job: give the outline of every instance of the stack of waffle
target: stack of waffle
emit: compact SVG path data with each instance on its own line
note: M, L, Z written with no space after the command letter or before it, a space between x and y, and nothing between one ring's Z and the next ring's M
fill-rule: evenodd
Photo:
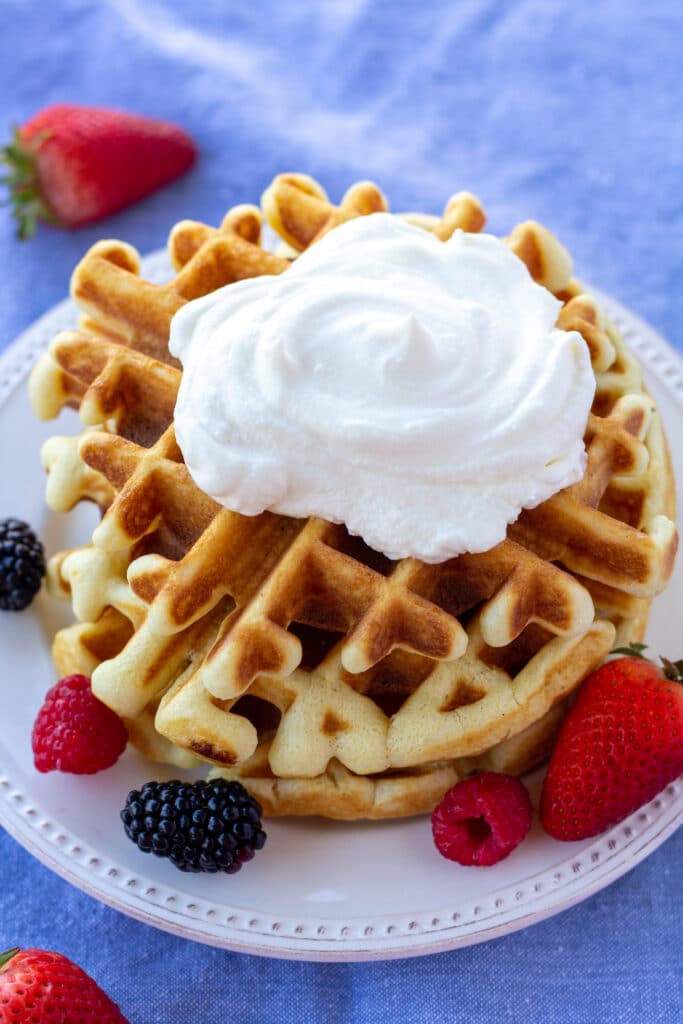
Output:
M188 473L174 435L174 408L181 372L167 347L171 318L186 302L243 278L285 273L298 253L346 219L388 209L384 195L371 183L358 183L335 207L318 184L304 175L281 175L266 191L261 205L232 208L218 229L184 220L170 233L169 252L176 276L161 287L141 279L138 253L124 242L100 241L86 255L74 273L71 293L83 312L79 330L59 334L31 374L31 398L40 418L53 418L65 405L77 409L85 429L76 437L54 437L43 447L50 507L66 512L82 499L97 503L103 515L88 545L52 557L48 573L51 592L71 601L77 622L56 635L53 654L59 672L91 674L95 693L126 720L132 742L149 757L182 766L210 762L211 770L243 781L269 814L320 814L336 818L392 817L429 811L449 786L476 769L525 772L547 756L571 693L617 643L642 639L651 600L667 584L676 551L671 468L660 418L643 386L639 368L598 305L573 278L568 254L546 230L528 221L505 240L535 278L563 301L558 326L580 332L589 349L598 387L586 431L587 469L583 480L521 515L495 549L430 566L409 558L392 562L337 525L317 519L298 520L267 512L251 518L228 511L199 490ZM407 216L445 241L455 230L480 231L486 218L474 195L458 193L439 217ZM278 252L260 245L263 216L284 241Z

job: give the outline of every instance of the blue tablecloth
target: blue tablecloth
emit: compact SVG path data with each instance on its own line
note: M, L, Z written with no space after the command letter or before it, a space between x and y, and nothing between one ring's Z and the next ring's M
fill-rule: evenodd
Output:
M683 350L683 75L683 9L677 0L603 0L597 3L538 0L421 0L315 0L309 3L206 3L189 7L175 0L58 0L50 5L4 0L0 56L0 123L20 122L48 102L67 100L121 106L174 120L193 133L203 153L196 169L180 181L103 224L73 234L43 229L29 245L16 242L8 211L0 212L1 295L0 348L67 292L70 270L88 245L103 234L126 239L145 252L164 243L170 224L184 216L217 223L228 206L257 198L276 172L301 169L320 179L334 198L359 177L377 179L396 209L439 210L452 191L468 188L481 196L496 234L531 216L548 225L572 251L579 274L630 306ZM673 1022L683 1011L681 964L683 905L683 834L679 833L633 872L581 905L531 929L467 950L386 964L324 965L262 960L189 943L147 927L95 902L43 868L6 835L0 833L0 944L57 948L75 959L111 993L134 1024L210 1024L300 1020L335 1022L490 1022Z

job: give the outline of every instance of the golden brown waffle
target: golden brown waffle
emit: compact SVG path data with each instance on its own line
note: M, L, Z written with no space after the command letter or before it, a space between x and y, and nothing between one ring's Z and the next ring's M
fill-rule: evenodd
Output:
M564 299L559 325L581 331L590 351L598 389L586 433L588 468L583 480L517 520L505 541L481 555L464 555L433 567L410 559L391 562L336 525L269 514L247 518L223 509L194 486L175 440L173 414L180 373L166 349L171 316L185 301L247 276L285 272L290 262L260 248L261 217L255 206L231 210L218 230L186 220L173 230L168 245L177 276L163 287L141 280L135 250L115 241L91 248L73 276L73 295L86 312L85 330L60 334L33 373L30 393L39 416L52 417L66 404L78 409L87 430L79 439L53 439L44 450L51 507L68 510L79 498L95 500L105 513L91 544L52 559L50 589L70 598L79 622L57 635L54 654L60 671L91 671L95 692L127 720L134 742L152 756L180 762L199 757L245 779L270 813L324 813L337 817L400 815L428 810L454 779L484 763L524 771L546 753L566 698L619 637L640 639L650 601L668 581L676 548L670 468L660 419L643 390L637 366L595 303L571 278L571 261L551 235L530 222L514 230L507 241L538 280ZM282 175L264 193L264 214L292 248L300 250L345 219L387 207L377 187L361 182L335 208L316 183L302 175ZM480 230L485 218L476 198L461 192L448 203L442 218L411 218L445 239L456 229Z
M567 700L559 703L525 730L496 745L477 757L463 758L405 769L395 769L374 775L360 776L348 770L336 759L331 760L325 772L317 777L281 778L273 773L269 759L272 740L266 735L254 755L242 764L232 769L211 768L208 777L226 777L240 780L261 803L266 815L315 815L340 819L405 817L431 811L446 791L460 780L477 771L494 771L521 775L547 758L567 709Z

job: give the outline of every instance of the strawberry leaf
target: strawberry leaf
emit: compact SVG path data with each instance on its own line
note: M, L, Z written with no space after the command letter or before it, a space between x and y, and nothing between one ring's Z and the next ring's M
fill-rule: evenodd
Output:
M2 953L0 953L0 970L17 954L21 951L19 947L13 947L13 948Z
M646 644L634 642L630 645L613 649L610 653L622 655L641 659L642 660L649 660L643 653L647 648Z
M15 127L12 141L0 150L0 163L5 164L9 171L0 180L0 184L7 186L10 192L10 201L17 224L17 238L24 240L30 238L35 232L38 220L58 225L58 220L42 198L33 154L23 145L19 131Z
M679 660L674 663L665 657L660 655L660 660L663 667L663 673L666 679L677 682L683 682L683 660Z

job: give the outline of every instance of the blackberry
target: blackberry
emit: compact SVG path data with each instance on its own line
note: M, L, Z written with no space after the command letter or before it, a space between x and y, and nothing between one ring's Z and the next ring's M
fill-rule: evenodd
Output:
M266 835L261 826L261 807L239 782L217 779L190 783L174 780L163 782L152 781L145 783L141 789L129 792L121 817L126 834L142 851L169 858L180 870L190 872L218 872L235 873L265 845Z
M40 541L29 525L22 521L14 518L0 520L0 609L16 611L22 610L29 605L40 588L46 569L44 550Z

